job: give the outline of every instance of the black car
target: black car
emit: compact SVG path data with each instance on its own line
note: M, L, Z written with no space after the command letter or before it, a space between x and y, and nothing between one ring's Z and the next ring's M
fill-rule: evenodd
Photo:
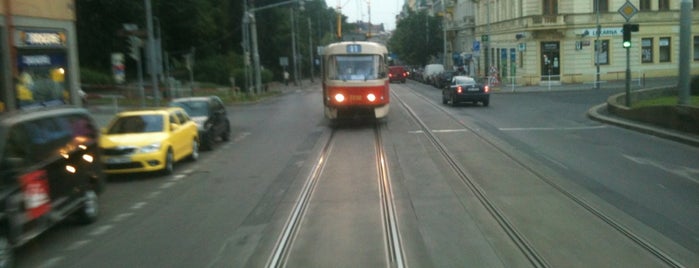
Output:
M13 249L24 244L66 218L73 215L81 223L92 223L97 219L99 210L98 196L104 189L105 182L99 148L99 130L94 120L86 109L70 106L55 107L16 111L0 114L0 263L11 267L13 260Z
M454 76L451 80L450 85L444 87L442 91L442 100L443 104L450 104L453 106L463 102L471 102L475 104L480 101L485 106L489 106L490 88L486 85L477 83L472 77L466 76Z
M210 150L219 138L224 141L229 141L231 133L230 123L227 117L227 112L223 103L219 97L215 96L205 96L203 97L197 97L179 98L173 99L170 103L171 106L182 107L187 113L197 124L203 149Z

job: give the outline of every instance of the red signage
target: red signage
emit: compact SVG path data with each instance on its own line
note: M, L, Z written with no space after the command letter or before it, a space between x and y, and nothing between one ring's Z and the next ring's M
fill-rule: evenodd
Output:
M39 217L50 211L50 207L49 188L47 172L44 170L39 170L24 175L20 178L28 219L34 219Z

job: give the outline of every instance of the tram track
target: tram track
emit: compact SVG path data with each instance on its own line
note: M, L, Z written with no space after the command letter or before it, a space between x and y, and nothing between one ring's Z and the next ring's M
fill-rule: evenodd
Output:
M616 221L612 217L554 181L525 163L503 148L484 136L481 132L466 124L427 97L410 88L410 92L428 104L447 116L457 124L470 132L484 142L548 185L580 207L601 220L605 223L669 267L685 267L679 262L630 229ZM473 178L471 178L454 157L449 152L446 147L427 125L400 96L393 91L393 98L407 111L409 115L420 127L423 133L445 159L458 176L461 182L473 192L484 207L498 223L521 252L534 267L548 267L552 266L546 260L527 239L495 204Z
M324 171L332 154L334 144L338 136L336 132L341 130L333 129L324 144L314 165L305 182L279 237L276 242L272 253L265 267L286 267L289 259L292 255L294 244L304 223L304 218L318 188L318 184L323 180ZM384 237L386 261L387 267L401 268L406 267L403 250L401 243L391 185L390 175L381 137L381 127L378 123L373 126L375 157L376 173L376 181L380 198L380 215Z

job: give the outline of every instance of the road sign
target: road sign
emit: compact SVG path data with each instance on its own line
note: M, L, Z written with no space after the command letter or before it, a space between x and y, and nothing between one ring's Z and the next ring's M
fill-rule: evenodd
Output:
M627 22L637 13L638 13L638 9L630 2L628 0L619 8L618 12L625 18Z
M487 35L482 35L481 37L481 41L485 42L489 41L489 36Z
M481 45L479 41L474 41L473 44L473 51L480 51L480 45Z

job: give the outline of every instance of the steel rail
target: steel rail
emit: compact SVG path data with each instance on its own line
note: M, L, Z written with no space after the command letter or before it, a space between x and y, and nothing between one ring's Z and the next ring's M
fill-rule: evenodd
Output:
M430 141L440 153L451 167L457 174L459 178L475 195L478 200L489 213L498 223L512 241L534 267L551 267L546 261L535 249L522 233L518 231L515 227L502 211L492 202L481 187L468 176L460 165L440 141L430 130L427 126L402 98L394 93L394 97L408 113L413 120L419 125L423 133Z
M284 267L286 262L293 238L296 234L306 209L310 201L310 198L324 168L329 154L330 154L332 142L334 138L334 131L332 131L321 151L317 162L308 177L291 213L285 224L284 229L275 246L274 251L267 264L266 267Z
M405 263L403 250L399 234L393 194L390 179L389 170L386 158L380 131L381 126L377 124L374 129L376 143L375 144L376 150L378 177L381 195L382 211L385 232L389 258L388 262L390 267L395 267L399 268L408 267Z
M670 267L684 268L685 266L660 249L655 246L641 236L634 233L628 228L592 205L587 201L562 187L551 179L527 165L516 157L485 137L478 131L467 125L443 108L425 96L416 92L411 87L411 92L439 110L445 114L464 128L471 131L475 135L488 144L512 160L520 166L525 169L548 185L555 189L586 210L603 221L657 258ZM424 132L429 132L425 127Z

